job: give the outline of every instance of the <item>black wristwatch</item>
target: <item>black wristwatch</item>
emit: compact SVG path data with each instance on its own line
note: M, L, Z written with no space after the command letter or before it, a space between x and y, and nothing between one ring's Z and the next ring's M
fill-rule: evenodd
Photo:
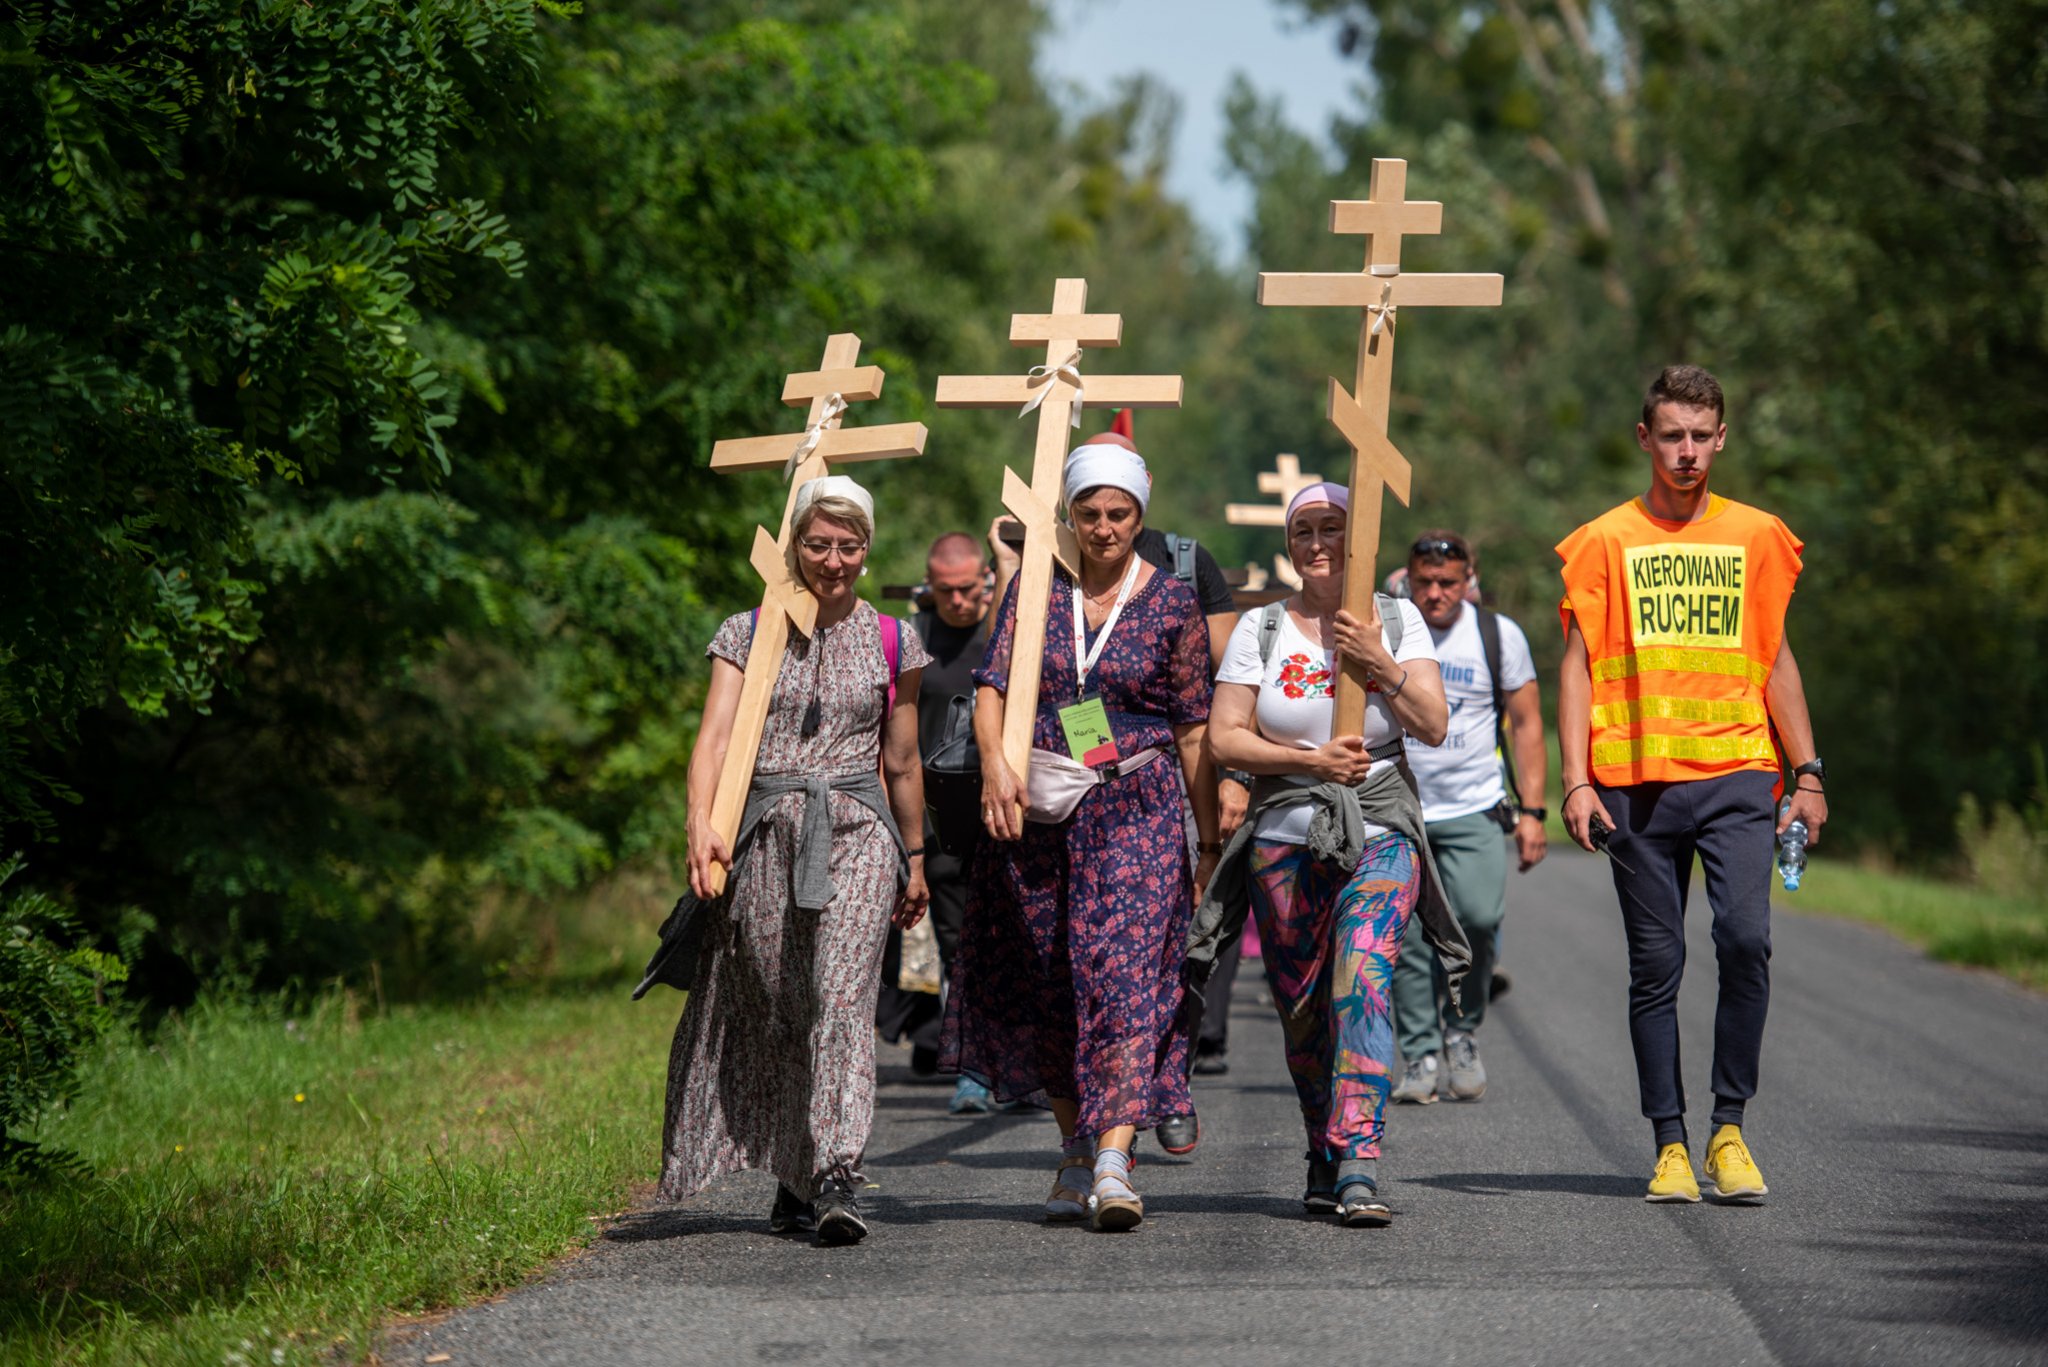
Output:
M1517 814L1531 816L1541 823L1547 820L1547 808L1539 806L1517 806Z
M1797 777L1808 776L1814 777L1824 785L1826 767L1824 761L1817 756L1811 760L1794 768L1792 772L1796 781Z

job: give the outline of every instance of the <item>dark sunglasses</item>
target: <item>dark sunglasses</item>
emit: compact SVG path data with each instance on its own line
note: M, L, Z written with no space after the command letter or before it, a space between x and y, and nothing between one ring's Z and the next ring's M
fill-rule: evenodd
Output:
M1423 539L1415 542L1411 548L1410 554L1411 558L1419 556L1434 556L1469 562L1469 552L1463 547L1445 539Z

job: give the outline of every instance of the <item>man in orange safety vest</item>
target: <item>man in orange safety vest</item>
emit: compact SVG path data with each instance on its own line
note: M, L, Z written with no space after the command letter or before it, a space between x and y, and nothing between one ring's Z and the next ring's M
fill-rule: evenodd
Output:
M1708 492L1709 472L1727 437L1721 387L1703 368L1673 365L1662 372L1647 393L1636 435L1652 466L1649 491L1578 528L1561 543L1565 647L1558 698L1564 821L1573 839L1589 851L1605 845L1619 896L1630 965L1629 1019L1644 1115L1652 1122L1658 1154L1647 1200L1696 1202L1701 1196L1687 1140L1676 1005L1684 958L1683 920L1695 851L1704 867L1719 977L1711 1083L1715 1099L1704 1165L1711 1192L1724 1201L1755 1202L1768 1190L1741 1133L1745 1104L1755 1093L1769 989L1769 878L1776 832L1801 819L1815 844L1827 817L1823 765L1816 752L1800 674L1785 635L1785 615L1801 566L1801 543L1776 516ZM1778 814L1781 763L1773 729L1792 768L1791 806Z

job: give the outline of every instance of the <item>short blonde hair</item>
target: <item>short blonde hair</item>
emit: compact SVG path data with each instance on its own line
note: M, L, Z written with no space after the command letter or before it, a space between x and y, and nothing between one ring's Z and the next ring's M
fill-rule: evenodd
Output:
M859 503L840 495L821 495L810 502L794 519L786 559L792 575L800 582L804 582L797 543L808 531L814 521L822 516L856 529L863 543L872 543L873 527L866 511Z

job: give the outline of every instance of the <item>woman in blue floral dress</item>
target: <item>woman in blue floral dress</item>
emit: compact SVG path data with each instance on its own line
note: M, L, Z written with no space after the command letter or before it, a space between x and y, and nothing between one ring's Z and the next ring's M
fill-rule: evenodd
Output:
M1144 1213L1128 1169L1135 1131L1193 1110L1188 1091L1189 1018L1183 1007L1182 967L1195 887L1208 876L1218 850L1213 778L1202 741L1212 693L1207 625L1192 589L1134 555L1151 486L1143 461L1120 437L1103 436L1077 448L1068 458L1064 492L1082 549L1080 582L1058 570L1048 600L1033 606L1047 621L1033 754L1071 755L1060 712L1092 694L1105 709L1116 752L1079 756L1101 779L1063 821L1024 820L1025 779L1004 763L1000 740L1018 610L1016 583L1005 597L978 682L976 730L984 765L983 817L990 834L974 866L948 1010L941 1066L981 1081L1001 1100L1029 1099L1052 1107L1063 1144L1047 1218L1076 1221L1090 1212L1098 1229L1129 1229ZM1186 832L1191 793L1201 855L1191 869Z

